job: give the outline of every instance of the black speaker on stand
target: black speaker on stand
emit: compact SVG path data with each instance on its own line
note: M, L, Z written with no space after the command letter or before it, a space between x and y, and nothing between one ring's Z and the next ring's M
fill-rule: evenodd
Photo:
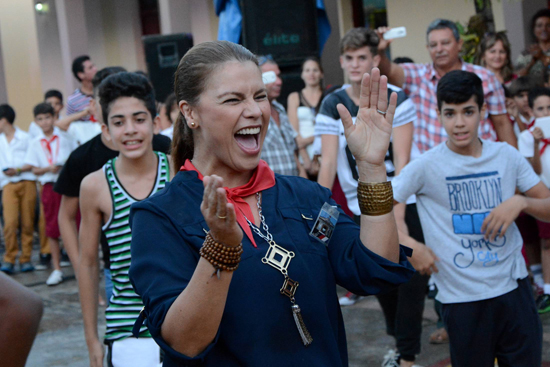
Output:
M154 88L157 101L162 102L166 99L169 94L173 93L174 79L174 75L180 60L184 55L193 45L193 39L191 34L181 34L146 36L142 38L144 46L147 67L149 78Z
M286 106L287 96L292 92L302 89L304 85L300 77L301 71L301 65L304 59L310 56L319 56L319 50L317 26L317 9L315 0L280 0L274 1L240 0L241 9L243 18L242 31L242 44L257 55L272 55L280 67L283 84L282 92L277 101Z

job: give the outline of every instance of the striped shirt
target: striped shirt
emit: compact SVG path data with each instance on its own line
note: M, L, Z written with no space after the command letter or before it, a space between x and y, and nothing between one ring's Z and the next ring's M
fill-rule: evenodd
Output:
M116 158L108 161L103 167L110 190L113 204L112 215L102 229L110 249L110 265L113 287L113 292L106 313L106 329L105 340L113 341L132 336L132 328L143 306L140 296L136 294L130 282L128 274L131 262L131 242L132 236L129 224L129 215L131 205L139 200L134 199L124 188L117 177L115 166ZM159 161L156 182L149 196L164 188L170 177L168 159L164 153L156 152ZM140 337L152 337L146 327L142 326L140 330Z
M80 89L77 89L67 98L66 113L68 116L81 111L88 107L90 102L93 97L82 93ZM88 121L90 117L89 115L83 119L78 121Z

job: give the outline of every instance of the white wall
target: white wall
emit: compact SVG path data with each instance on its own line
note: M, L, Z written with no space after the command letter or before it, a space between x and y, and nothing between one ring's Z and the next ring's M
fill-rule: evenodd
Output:
M2 50L4 74L7 93L7 102L16 110L16 125L26 130L33 119L32 108L43 99L37 33L33 2L17 0L0 0L0 33Z
M57 17L57 11L56 2L48 2L50 10L46 13L41 13L35 12L40 63L41 72L42 88L44 92L50 89L56 89L62 92L66 101L66 98L71 91L66 89L63 61L59 32Z
M391 58L406 56L412 58L416 63L431 62L430 58L426 48L426 31L429 24L437 18L442 18L454 21L459 21L466 25L469 18L475 14L475 8L473 0L438 0L434 1L418 0L386 0L388 23L390 27L406 26L407 30L407 37L393 41L391 48Z
M84 5L86 17L87 40L88 46L88 54L98 69L100 69L107 66L107 58L105 50L105 36L103 28L104 20L102 10L101 1L97 0L85 0Z

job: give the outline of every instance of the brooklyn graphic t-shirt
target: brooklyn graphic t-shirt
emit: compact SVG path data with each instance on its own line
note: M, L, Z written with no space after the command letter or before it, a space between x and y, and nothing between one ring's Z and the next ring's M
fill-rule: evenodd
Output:
M516 224L512 223L505 233L493 241L485 240L481 229L483 221L492 210L515 194L516 187L523 193L541 182L527 161L516 149L505 143L482 140L482 154L478 158L458 154L452 151L443 143L428 151L407 165L393 181L395 201L403 202L412 194L417 194L417 206L426 242L440 260L437 264L440 272L433 275L439 291L437 298L443 304L479 301L499 296L517 288L517 280L528 276L521 250L523 241Z

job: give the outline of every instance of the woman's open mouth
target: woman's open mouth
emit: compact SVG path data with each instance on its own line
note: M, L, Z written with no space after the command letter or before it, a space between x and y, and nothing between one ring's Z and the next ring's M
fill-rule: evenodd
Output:
M245 153L250 154L256 154L260 151L260 147L259 140L261 129L260 127L253 127L249 128L244 128L240 130L234 135L236 141L239 146Z

